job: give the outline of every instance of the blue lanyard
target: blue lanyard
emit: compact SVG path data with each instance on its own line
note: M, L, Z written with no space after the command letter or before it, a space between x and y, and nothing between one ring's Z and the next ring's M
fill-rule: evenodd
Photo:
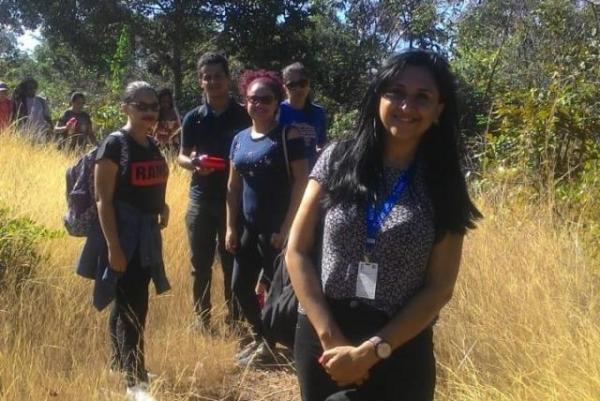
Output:
M397 204L407 186L410 169L403 172L397 180L389 195L388 195L378 207L377 206L374 200L372 200L368 203L366 217L367 236L366 243L367 258L372 252L375 246L376 241L376 237L380 230L385 220L389 215L394 206Z

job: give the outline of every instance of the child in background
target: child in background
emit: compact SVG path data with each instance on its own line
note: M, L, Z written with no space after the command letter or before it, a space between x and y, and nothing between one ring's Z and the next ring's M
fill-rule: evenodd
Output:
M7 84L3 82L0 82L0 130L4 130L10 125L12 113L12 101L9 95L9 88Z
M93 132L91 119L88 113L83 110L85 103L85 97L83 93L79 92L72 92L70 99L70 108L65 111L58 121L54 129L55 134L59 136L60 143L60 147L72 150L83 147L89 143L93 145L97 145L97 140Z

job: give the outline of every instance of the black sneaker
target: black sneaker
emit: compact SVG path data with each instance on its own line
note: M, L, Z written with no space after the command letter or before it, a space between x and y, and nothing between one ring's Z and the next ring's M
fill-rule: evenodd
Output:
M262 340L255 349L251 352L245 354L239 358L236 358L236 364L241 367L256 367L264 365L269 365L274 363L275 357L272 349Z

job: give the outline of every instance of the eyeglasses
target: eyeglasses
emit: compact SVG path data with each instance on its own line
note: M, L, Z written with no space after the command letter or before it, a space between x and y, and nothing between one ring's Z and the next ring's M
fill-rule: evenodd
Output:
M292 81L285 83L285 85L288 89L303 88L307 87L309 83L308 79L302 78L304 79L301 79L296 81Z
M267 105L272 104L275 99L276 98L272 95L258 96L254 95L252 96L248 96L247 98L248 102L254 105L260 104Z
M432 97L426 93L420 92L414 95L410 95L405 91L401 89L391 89L383 92L381 96L396 105L400 105L405 103L409 103L418 107L427 107L431 105L433 101Z
M133 105L136 109L137 110L141 112L148 112L146 111L158 112L160 108L160 106L158 102L154 103L136 102L130 102L129 104Z

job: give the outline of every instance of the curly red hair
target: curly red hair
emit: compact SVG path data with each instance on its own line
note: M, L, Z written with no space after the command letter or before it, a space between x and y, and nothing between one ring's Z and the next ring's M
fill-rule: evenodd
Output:
M248 90L252 84L257 81L262 83L269 87L278 101L279 102L283 101L285 97L285 92L282 81L277 72L263 69L257 70L247 70L242 73L239 79L239 84L238 84L240 95L245 98Z

